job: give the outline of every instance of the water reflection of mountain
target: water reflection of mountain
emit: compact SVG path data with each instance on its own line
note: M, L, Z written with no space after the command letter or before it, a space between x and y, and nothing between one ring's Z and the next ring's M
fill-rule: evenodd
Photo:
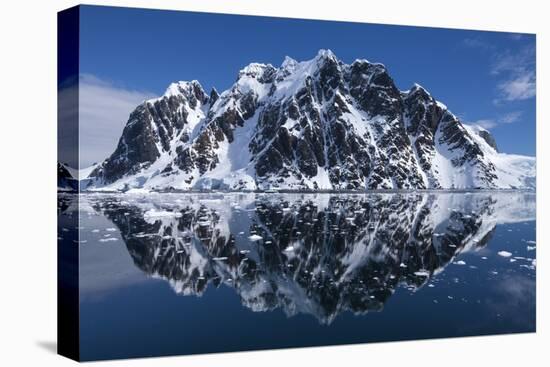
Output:
M512 209L517 219L534 217L534 195L471 194L297 195L273 195L235 194L222 196L178 195L159 195L155 198L126 196L97 196L90 198L93 207L117 225L135 264L144 272L169 281L175 291L185 295L200 295L210 286L225 284L235 289L245 306L255 311L265 311L280 308L288 315L299 313L313 314L321 323L330 323L340 312L349 311L358 314L379 310L399 286L415 289L426 283L433 274L441 271L460 252L486 246L498 222Z

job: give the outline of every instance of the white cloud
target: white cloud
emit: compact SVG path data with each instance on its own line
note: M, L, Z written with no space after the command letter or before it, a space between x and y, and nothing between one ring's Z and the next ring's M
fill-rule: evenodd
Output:
M79 81L79 110L80 128L79 132L80 140L80 167L84 168L92 164L103 160L114 151L130 113L143 101L153 97L152 93L123 88L89 74L81 74Z
M513 53L509 51L496 55L495 60L491 68L491 74L504 79L498 85L499 96L495 101L496 104L500 104L504 101L512 101L525 100L536 96L535 51L534 46L526 46L517 52Z
M498 89L502 92L502 98L507 101L525 100L534 97L536 94L536 81L534 72L526 72L517 75L510 79L503 82L498 85Z
M522 112L520 111L513 111L502 116L499 120L500 123L508 124L513 123L518 121L522 115Z
M487 130L491 129L497 126L497 124L495 120L491 119L482 119L468 123L468 125L472 125L481 127Z
M522 115L522 111L514 111L505 114L497 118L492 118L480 119L476 121L467 122L468 125L472 125L481 127L487 130L493 129L497 127L501 124L510 124L518 121Z

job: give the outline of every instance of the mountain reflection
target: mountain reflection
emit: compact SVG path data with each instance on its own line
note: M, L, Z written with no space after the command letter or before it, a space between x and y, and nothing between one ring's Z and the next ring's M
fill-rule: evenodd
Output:
M200 296L210 286L219 287L222 283L233 288L241 298L242 304L254 311L266 311L280 308L289 316L299 313L312 314L322 323L330 324L339 313L349 311L358 314L382 310L385 303L399 286L414 290L427 283L434 274L441 271L462 251L484 247L488 242L501 215L506 216L509 199L504 204L498 195L430 194L315 195L271 194L190 195L157 195L155 199L145 196L97 195L88 199L92 207L115 223L136 266L147 274L167 280L177 293ZM516 207L529 207L520 203Z

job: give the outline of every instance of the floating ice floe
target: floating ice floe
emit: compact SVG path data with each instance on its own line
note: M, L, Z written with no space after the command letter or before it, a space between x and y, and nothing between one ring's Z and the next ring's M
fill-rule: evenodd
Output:
M466 262L462 261L464 260L460 260L453 263L456 265L466 265Z
M106 242L113 241L117 241L117 238L113 237L106 237L108 238L103 238L99 239L99 242Z
M174 212L170 211L160 210L151 209L144 213L144 218L179 218L183 215L179 212Z
M512 255L513 254L507 251L499 251L498 254L499 256L506 257L511 257Z
M420 276L424 276L428 277L429 276L429 272L425 270L422 270L414 272L415 275Z
M256 234L254 234L248 237L248 239L252 241L258 241L263 239L262 237Z

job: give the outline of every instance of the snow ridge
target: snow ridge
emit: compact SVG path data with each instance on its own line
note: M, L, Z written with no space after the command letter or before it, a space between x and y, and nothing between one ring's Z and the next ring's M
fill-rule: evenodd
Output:
M331 50L320 50L312 60L299 62L287 56L279 68L268 64L252 63L240 70L234 84L220 95L214 89L208 96L198 81L172 83L161 97L144 102L132 112L114 153L87 174L86 190L127 190L132 188L194 190L213 189L234 190L267 190L278 189L301 190L430 189L531 189L535 187L535 158L499 153L490 133L477 127L464 125L444 104L436 100L420 84L414 84L409 91L399 91L383 65L359 59L348 65L339 60Z

